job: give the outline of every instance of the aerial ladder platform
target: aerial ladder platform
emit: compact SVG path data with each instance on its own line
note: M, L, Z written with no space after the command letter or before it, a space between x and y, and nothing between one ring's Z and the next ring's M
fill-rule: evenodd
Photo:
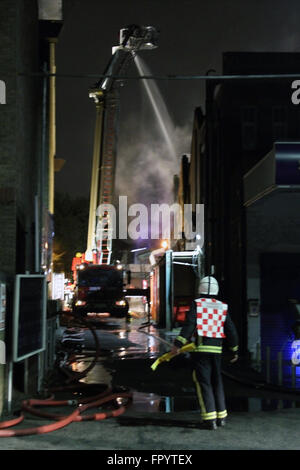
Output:
M89 96L94 99L96 110L96 117L94 137L92 171L91 180L89 216L87 247L85 254L85 260L97 264L111 264L111 259L114 222L111 218L110 208L113 203L116 167L117 141L117 133L119 94L120 76L125 70L139 50L152 49L157 47L157 38L158 34L155 28L151 26L143 26L132 25L120 30L120 45L112 48L112 56L101 78L89 92Z

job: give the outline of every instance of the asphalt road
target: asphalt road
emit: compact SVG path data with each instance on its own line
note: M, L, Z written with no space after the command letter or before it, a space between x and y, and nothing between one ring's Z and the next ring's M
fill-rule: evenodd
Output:
M168 451L201 450L300 450L300 409L284 409L279 411L250 413L244 412L236 412L231 414L226 427L215 431L200 430L178 424L179 419L186 420L186 416L176 416L177 424L171 425L173 417L164 425L159 424L145 425L123 425L121 420L114 418L103 421L98 421L73 423L62 429L46 434L18 437L0 438L0 450L136 450ZM45 424L45 420L27 419L26 426L30 427Z
M290 395L267 390L258 390L225 378L224 381L229 413L227 427L211 431L197 429L199 414L193 403L193 393L191 376L184 362L172 362L160 366L155 373L149 367L159 349L154 338L141 333L132 324L130 333L128 327L120 329L109 345L110 334L102 333L106 350L86 379L87 383L100 383L108 385L128 387L134 394L132 405L119 417L98 421L73 422L64 428L45 434L15 437L0 437L0 450L46 450L50 451L57 450L71 451L72 456L77 451L104 451L105 458L112 451L132 451L132 455L143 451L162 452L207 451L224 450L229 451L266 450L275 451L300 450L300 409L298 401L300 394ZM49 423L49 421L26 414L26 420L17 427L35 427ZM179 409L166 404L166 398L182 394L190 400L188 405L179 398ZM237 365L231 372L242 379L245 368ZM66 414L70 413L70 407L60 409L59 413ZM274 404L264 411L261 404ZM123 342L120 349L120 341L129 341L129 348Z

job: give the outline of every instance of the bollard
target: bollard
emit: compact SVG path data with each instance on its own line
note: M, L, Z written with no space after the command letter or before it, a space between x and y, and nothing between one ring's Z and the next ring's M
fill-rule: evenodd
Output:
M282 386L283 378L283 364L282 355L282 351L279 351L277 355L277 367L278 385L281 386ZM276 408L280 409L283 408L283 401L281 400L278 401L278 407Z
M296 388L296 366L297 365L293 364L291 366L291 384L292 388Z
M258 341L256 344L256 368L260 373L261 371L261 351L260 344Z
M266 382L269 383L270 383L270 378L271 374L270 367L271 363L270 358L270 352L271 354L270 348L268 345L266 348Z
M165 411L166 413L170 413L172 411L171 408L171 397L166 397L165 402Z
M283 374L283 369L282 371L283 364L282 357L282 353L280 350L277 355L277 365L278 385L282 386Z
M296 387L296 365L292 363L291 366L291 385L292 389L295 389ZM294 401L293 400L292 405L293 408L296 407L296 402Z

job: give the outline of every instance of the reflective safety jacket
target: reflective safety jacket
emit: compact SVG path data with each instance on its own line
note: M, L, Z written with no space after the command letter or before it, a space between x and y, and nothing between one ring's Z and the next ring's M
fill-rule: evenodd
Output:
M225 339L229 349L234 352L238 352L238 335L235 327L228 312L228 305L211 297L203 297L193 301L191 308L186 317L186 320L179 334L174 341L174 345L179 348L190 342L193 336L195 336L195 348L192 352L222 353L223 339Z
M197 325L197 332L199 336L202 336L214 338L225 338L224 329L224 325L226 318L228 306L224 303L220 301L213 298L200 298L195 300L196 305Z

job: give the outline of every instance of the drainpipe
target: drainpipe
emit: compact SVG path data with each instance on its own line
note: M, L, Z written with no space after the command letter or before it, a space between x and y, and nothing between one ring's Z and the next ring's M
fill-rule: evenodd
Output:
M48 38L49 44L49 60L50 64L49 68L50 72L49 85L49 200L49 211L52 216L54 213L54 162L56 151L56 84L56 78L54 74L56 73L56 62L55 57L57 38Z

